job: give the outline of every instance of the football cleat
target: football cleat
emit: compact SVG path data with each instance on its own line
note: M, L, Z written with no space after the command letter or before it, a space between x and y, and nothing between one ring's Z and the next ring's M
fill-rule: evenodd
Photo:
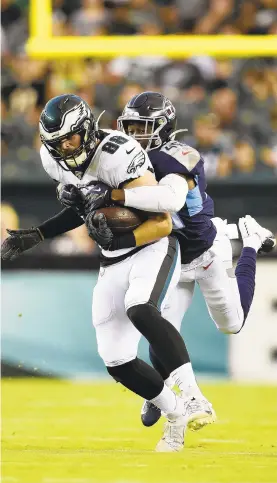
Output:
M152 403L146 400L145 400L141 410L141 420L143 425L147 427L150 427L157 423L161 416L161 410L156 406Z
M184 447L184 439L186 428L186 418L182 415L173 420L169 420L165 423L163 437L158 443L156 447L156 452L177 452L181 451Z
M197 431L201 429L207 425L214 423L216 419L216 415L211 403L205 399L198 399L193 397L185 402L185 415L187 423L188 429L192 431Z
M258 251L259 254L264 253L268 253L272 251L276 245L276 238L275 238L272 233L272 237L267 238L262 244L262 245Z
M260 253L268 253L274 248L276 244L276 240L272 232L258 224L256 220L249 215L247 215L239 219L239 227L243 241L243 245L252 247L256 249Z

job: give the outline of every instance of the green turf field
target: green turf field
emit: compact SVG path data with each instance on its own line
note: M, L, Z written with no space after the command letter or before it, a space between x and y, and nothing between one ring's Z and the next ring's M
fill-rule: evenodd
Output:
M276 410L277 392L275 387L241 386L229 383L203 384L203 390L213 403L218 415L218 422L197 433L186 432L186 448L182 453L170 454L157 454L153 451L162 431L162 422L152 428L143 428L139 418L141 400L115 383L84 383L34 379L19 380L2 380L2 483L138 483L243 482L272 483L277 481L276 446Z

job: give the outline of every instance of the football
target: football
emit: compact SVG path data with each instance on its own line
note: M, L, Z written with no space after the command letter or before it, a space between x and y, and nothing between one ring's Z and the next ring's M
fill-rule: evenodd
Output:
M96 210L96 214L102 213L105 215L108 225L114 234L121 234L130 232L136 228L148 218L147 213L139 210L122 206L110 206L112 207L107 207Z

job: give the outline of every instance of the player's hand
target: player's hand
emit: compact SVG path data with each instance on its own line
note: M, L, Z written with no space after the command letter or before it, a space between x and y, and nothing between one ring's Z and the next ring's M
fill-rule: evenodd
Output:
M112 188L101 182L91 185L86 186L87 192L84 191L84 206L85 214L87 215L92 212L98 209L109 205L111 201L111 196Z
M57 188L57 197L63 206L74 209L80 215L84 215L84 197L82 193L75 185L71 184L67 184L65 185L59 184Z
M112 244L113 238L114 236L111 230L108 226L106 218L103 213L96 214L95 212L90 212L87 216L85 222L90 237L102 248L106 250L109 250Z
M23 253L23 252L32 248L39 244L43 240L43 236L37 228L31 228L33 229L11 230L6 229L10 236L2 242L1 251L1 256L2 260L13 260Z

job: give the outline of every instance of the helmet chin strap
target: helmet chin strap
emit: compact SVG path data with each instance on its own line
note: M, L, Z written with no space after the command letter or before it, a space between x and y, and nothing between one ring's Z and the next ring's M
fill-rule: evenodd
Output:
M85 151L84 151L77 156L78 157L72 156L72 158L67 159L65 164L69 167L76 169L81 168L84 163L86 160L87 156Z
M169 139L175 140L176 133L177 134L183 132L188 132L188 129L180 129L178 130L177 130L173 132L169 135Z

